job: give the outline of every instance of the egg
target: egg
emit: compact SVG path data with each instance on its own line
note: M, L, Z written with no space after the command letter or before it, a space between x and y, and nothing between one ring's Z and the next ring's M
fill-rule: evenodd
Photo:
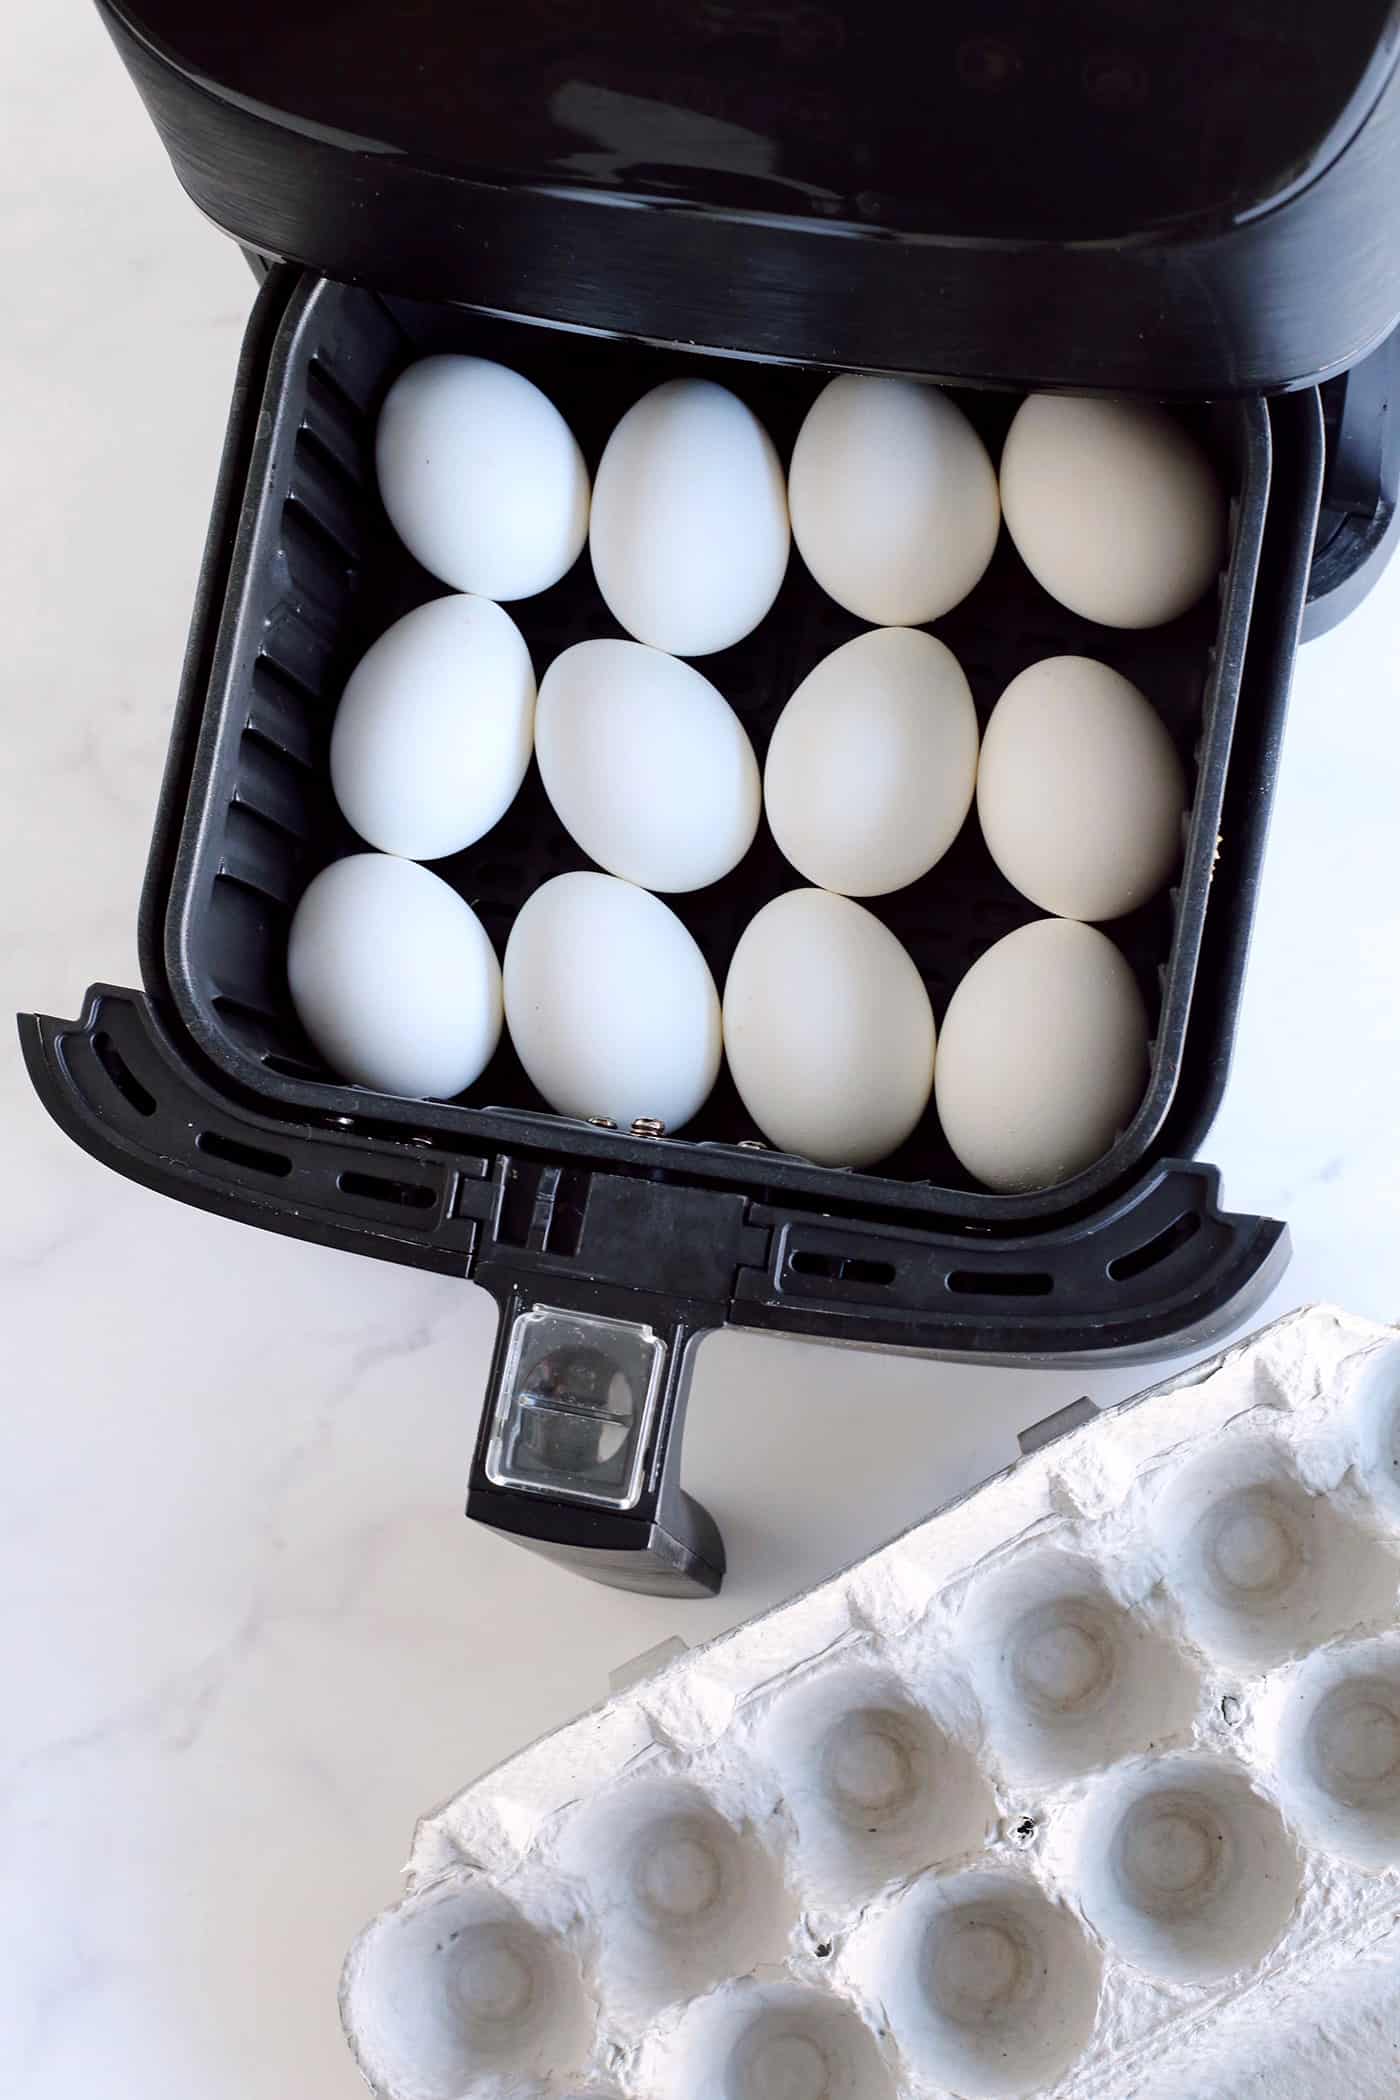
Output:
M600 638L575 644L554 661L542 681L536 719L536 748L543 782L557 816L581 848L608 873L657 891L686 893L714 882L734 868L752 843L760 812L760 781L753 750L740 720L717 689L695 667L640 643Z
M767 433L753 412L728 389L708 379L684 378L658 385L624 414L608 440L596 477L589 540L596 581L607 606L623 628L638 641L680 656L701 656L726 648L752 631L770 609L784 577L791 542L782 465Z
M761 909L738 940L726 980L723 1010L725 1049L733 1079L750 1116L772 1144L826 1166L865 1167L885 1158L912 1132L927 1106L934 1073L935 1027L927 992L909 953L869 910L843 896L808 887L778 896Z
M966 597L982 577L997 543L1000 515L996 476L986 449L962 410L938 387L906 379L846 374L831 381L812 404L799 433L790 465L789 494L793 534L801 556L820 586L845 609L876 625L914 626L941 616Z
M832 651L807 675L785 706L772 733L764 773L764 802L774 837L787 859L810 883L851 896L883 895L915 881L935 864L956 837L972 802L978 757L977 719L969 685L953 653L938 639L916 629L895 627L870 630Z
M1184 771L1170 736L1149 701L1127 678L1097 660L1064 655L1038 661L1009 683L986 725L977 782L978 815L990 853L1007 879L1041 909L1070 919L1114 919L1144 903L1168 881L1180 857L1187 790Z
M410 553L432 575L462 591L498 600L524 599L545 590L568 572L583 548L589 526L589 481L583 454L563 417L545 394L522 374L482 357L449 354L426 357L409 366L390 387L378 419L375 456L380 493L390 521Z
M494 950L476 914L440 877L409 860L365 852L334 862L312 879L296 908L290 930L287 965L292 1004L308 1036L335 1073L347 1080L396 1095L447 1098L457 1095L478 1077L497 1047L502 1021L501 973Z
M531 756L536 690L529 650L509 614L489 599L457 594L437 599L408 612L373 644L352 672L337 709L330 746L330 775L340 809L360 837L383 851L426 861L462 850L499 822L521 786Z
M1030 573L1053 598L1085 618L1116 628L1137 629L1158 625L1186 611L1210 586L1226 558L1226 504L1215 469L1198 441L1167 411L1150 403L1039 394L1030 396L1016 412L1005 443L1000 468L1001 501L1009 532Z
M948 1142L965 1169L992 1190L1011 1192L1048 1187L1096 1163L1131 1119L1143 1096L1148 1070L1148 1017L1128 962L1104 933L1076 921L1050 918L1034 921L1004 937L982 955L956 987L942 1024L935 1084L936 1107Z
M565 1116L609 1118L625 1130L638 1118L655 1118L670 1132L685 1126L702 1106L717 1077L721 1053L720 1006L712 977L697 944L671 909L647 891L609 875L576 871L550 879L529 897L511 929L503 967L505 1009L510 1036L528 1077L553 1108Z

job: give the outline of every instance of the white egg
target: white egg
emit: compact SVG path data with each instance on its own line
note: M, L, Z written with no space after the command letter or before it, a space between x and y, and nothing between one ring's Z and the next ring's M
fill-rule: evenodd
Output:
M761 908L738 941L724 989L725 1050L737 1089L753 1120L774 1145L825 1165L863 1167L885 1158L912 1132L927 1105L934 1073L935 1027L926 989L908 952L870 911L846 898L818 889L796 889Z
M919 879L945 853L963 824L973 798L979 731L970 688L955 657L943 643L920 630L895 627L867 631L829 653L795 690L774 727L765 765L764 800L771 828L782 853L809 882L853 897L886 894Z
M625 1129L637 1118L655 1118L671 1132L683 1127L703 1105L717 1077L721 1053L720 1008L712 976L694 939L669 907L645 890L605 874L574 872L552 878L533 893L519 913L508 940L503 970L506 1016L511 1039L530 1080L555 1110L570 1117L607 1117Z
M330 765L334 793L345 817L362 838L382 851L428 861L459 851L484 835L504 814L521 786L531 755L536 692L529 650L509 614L489 599L457 594L432 601L407 613L373 644L351 674L339 704L331 738Z
M1126 960L1103 932L1079 922L1054 918L1035 921L1003 938L980 957L956 988L942 1023L935 1085L936 1105L948 1143L969 1173L993 1190L1018 1191L1049 1186L1094 1164L1140 1105L1148 1073L1148 1020L1141 994Z
M744 726L718 690L693 666L639 643L601 638L575 644L554 661L541 683L536 719L536 749L543 782L559 820L588 855L612 875L662 892L688 892L714 882L734 868L752 843L761 809L758 767Z
M1009 533L1031 573L1049 594L1082 617L1117 628L1141 629L1173 619L1197 601L1223 566L1226 554L1226 504L1213 466L1196 439L1166 410L1148 403L1042 394L1029 396L1017 412L1005 442L1000 469L1001 499Z
M332 863L311 881L293 915L288 948L288 977L293 1005L308 1036L335 1072L345 1079L398 1096L451 1098L477 1079L497 1047L502 1023L501 971L489 939L473 910L440 878L409 860L366 852Z
M1000 698L986 727L977 782L978 813L986 842L1001 871L1016 888L1046 911L1081 920L1110 920L1134 909L1163 887L1179 861L1187 784L1178 754L1158 714L1134 684L1104 664L1084 657L1064 656L1041 660L1014 679Z
M381 409L376 436L376 464L380 493L392 525L412 555L430 573L458 589L502 601L530 597L557 582L575 562L587 536L590 494L586 464L573 434L554 404L526 377L493 361L466 355L434 355L410 366L392 385Z
M959 407L938 387L900 378L846 374L831 381L815 400L799 432L788 477L793 537L816 581L838 604L873 624L911 627L942 616L969 594L989 564L998 536L1000 515L996 476L982 440Z
M783 580L791 541L782 465L767 433L753 412L728 389L710 380L688 378L666 382L645 395L621 418L608 441L597 472L589 539L598 588L617 621L637 640L675 655L700 656L726 648L752 631L770 609Z

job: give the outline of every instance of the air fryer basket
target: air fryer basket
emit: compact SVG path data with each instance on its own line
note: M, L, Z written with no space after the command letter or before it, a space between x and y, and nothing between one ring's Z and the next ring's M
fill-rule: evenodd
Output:
M878 1173L835 1173L763 1148L726 1080L689 1131L674 1139L598 1129L547 1113L506 1046L462 1103L412 1103L336 1083L318 1063L292 1016L282 968L289 912L315 869L356 843L335 810L324 768L329 727L344 675L370 640L405 609L441 591L392 538L373 487L372 436L378 400L406 360L444 346L499 356L535 377L571 420L592 463L620 410L657 379L700 368L750 400L784 451L824 376L418 306L279 268L262 291L245 347L142 911L143 996L99 987L79 1022L26 1021L25 1048L40 1093L77 1140L137 1180L277 1230L478 1278L503 1306L493 1394L508 1376L515 1322L535 1305L556 1307L661 1337L663 1362L639 1498L625 1510L571 1507L567 1495L502 1491L485 1466L493 1411L485 1411L468 1509L606 1580L683 1590L714 1587L724 1562L717 1535L677 1486L679 1428L696 1338L725 1323L1002 1360L1071 1360L1214 1334L1264 1294L1287 1253L1282 1226L1220 1211L1213 1169L1192 1163L1223 1087L1322 472L1317 394L1211 404L1193 412L1231 492L1230 559L1217 596L1161 631L1116 635L1066 614L1035 588L1006 540L967 604L934 626L964 662L983 719L1009 677L1045 653L1101 655L1141 685L1159 706L1194 781L1185 857L1176 890L1113 928L1156 1016L1151 1079L1142 1108L1102 1161L1059 1188L1015 1198L969 1188L929 1119ZM971 957L1035 912L1003 882L971 822L944 862L908 891L875 903L929 980L937 1016ZM776 608L754 637L704 664L763 749L778 708L806 669L859 625L822 596L795 558ZM580 864L533 774L493 834L437 869L476 905L499 947L522 898L547 875ZM740 870L710 891L674 901L720 980L737 935L759 904L796 881L764 831ZM513 608L540 669L569 642L613 631L584 562L548 594ZM991 391L959 396L996 451L1015 399Z
M411 355L451 347L499 357L529 373L560 406L594 466L613 422L651 384L686 371L716 372L716 361L399 303L319 280L296 293L277 339L238 556L239 592L203 725L165 928L165 973L183 1020L216 1066L262 1097L308 1109L345 1110L505 1142L522 1137L557 1143L560 1129L506 1043L459 1108L409 1106L335 1082L305 1040L289 1007L283 970L287 921L303 887L322 864L361 845L339 816L328 783L326 744L339 690L358 655L395 617L445 588L413 563L388 527L373 484L373 425L385 389ZM1112 926L1156 1019L1151 1082L1141 1109L1107 1154L1073 1182L1031 1197L997 1198L971 1189L929 1113L900 1153L867 1176L797 1168L810 1192L971 1218L1048 1215L1111 1186L1146 1157L1176 1090L1215 850L1267 500L1271 433L1264 403L1251 399L1203 411L1202 426L1232 491L1231 558L1219 592L1163 630L1118 634L1068 614L1033 583L1004 534L990 572L969 599L935 626L966 668L982 720L1014 673L1049 653L1100 655L1139 684L1157 704L1195 781L1186 857L1177 888ZM952 852L922 881L870 905L910 949L929 987L938 1019L966 966L997 938L1040 914L1004 881L970 820ZM777 605L753 636L704 665L748 726L761 758L777 713L808 669L862 626L819 591L795 555ZM435 869L474 904L500 951L522 900L548 876L588 864L557 822L533 767L525 790L492 834ZM740 932L761 903L800 882L763 827L754 850L726 880L672 902L721 982ZM511 607L540 670L572 642L621 631L605 612L585 557L551 592ZM757 410L785 455L824 374L728 361L718 373ZM760 1139L726 1075L679 1143L751 1144ZM962 397L996 451L1017 397L987 393Z

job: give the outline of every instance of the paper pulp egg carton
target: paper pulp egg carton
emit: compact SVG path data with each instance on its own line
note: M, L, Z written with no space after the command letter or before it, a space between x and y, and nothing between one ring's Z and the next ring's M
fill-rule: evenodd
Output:
M346 2029L368 2083L387 2100L843 2100L1054 2094L1060 2100L1291 2093L1354 2099L1400 2093L1400 1335L1322 1308L1288 1318L1216 1361L1062 1436L824 1586L670 1663L473 1784L419 1826L403 1901L370 1924L349 1955L341 1993Z

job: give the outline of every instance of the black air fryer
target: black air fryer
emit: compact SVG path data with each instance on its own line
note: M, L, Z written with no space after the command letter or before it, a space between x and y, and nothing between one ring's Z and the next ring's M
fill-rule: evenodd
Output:
M1283 1224L1221 1210L1214 1169L1195 1160L1224 1089L1294 649L1362 596L1394 540L1400 460L1400 6L1396 1L1006 0L997 8L922 9L889 0L412 0L105 0L106 23L192 199L245 248L262 280L239 372L141 914L142 991L95 988L79 1022L23 1019L30 1072L53 1116L96 1157L165 1194L282 1232L475 1279L498 1299L500 1332L470 1478L468 1513L609 1584L681 1595L717 1589L724 1555L714 1524L679 1488L680 1420L697 1342L725 1324L1000 1362L1060 1363L1202 1343L1259 1302L1287 1259ZM372 637L440 588L397 544L378 501L371 458L377 405L405 363L442 347L484 352L536 378L573 426L593 467L617 415L660 378L716 371L757 410L783 451L832 369L897 372L948 383L996 452L1020 393L1049 387L1170 399L1205 440L1231 493L1229 555L1215 594L1167 628L1133 635L1091 627L1038 592L1005 537L982 585L936 628L961 659L983 717L1011 675L1051 652L1100 655L1155 700L1194 782L1178 887L1113 928L1155 1016L1151 1079L1140 1111L1097 1165L1055 1188L1015 1198L972 1188L929 1118L880 1172L835 1172L766 1148L726 1079L682 1138L549 1114L506 1045L463 1101L415 1103L335 1082L296 1025L283 968L289 916L311 875L356 844L334 806L325 765L330 722L345 674ZM875 906L919 962L939 1017L968 962L1035 912L999 876L972 824L930 877ZM762 749L781 704L817 658L857 629L793 560L776 607L752 637L704 664ZM499 948L522 900L545 877L580 863L534 777L493 833L437 870L473 902ZM765 832L733 875L676 904L719 980L752 912L794 880ZM584 560L554 589L513 607L537 664L609 624Z

